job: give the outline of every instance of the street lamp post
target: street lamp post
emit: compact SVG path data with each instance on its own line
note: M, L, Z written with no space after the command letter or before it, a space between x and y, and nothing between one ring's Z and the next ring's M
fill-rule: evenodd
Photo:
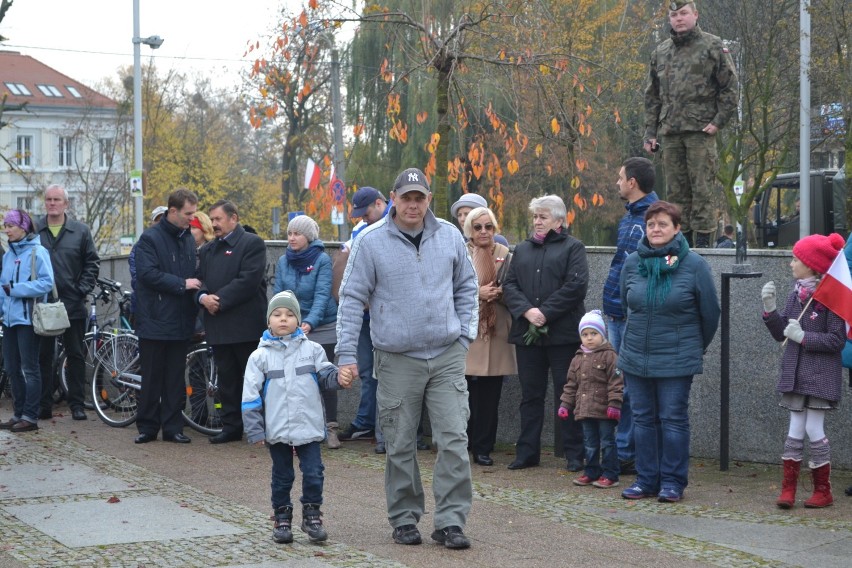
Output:
M134 107L134 169L143 172L142 135L142 108L141 85L141 44L149 45L153 50L159 48L165 40L158 36L140 37L139 8L139 0L133 0L133 29L134 67L133 85ZM143 197L141 193L135 197L135 237L137 241L143 232ZM142 188L144 192L144 175Z

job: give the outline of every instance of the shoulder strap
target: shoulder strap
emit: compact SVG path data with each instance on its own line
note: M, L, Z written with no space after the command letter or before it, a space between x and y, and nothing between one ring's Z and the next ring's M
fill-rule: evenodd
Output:
M31 274L30 281L36 281L36 258L37 252L35 246L31 251ZM58 300L58 294L56 286L55 279L54 280L52 291L53 297L54 300ZM38 302L38 298L33 298L34 304Z

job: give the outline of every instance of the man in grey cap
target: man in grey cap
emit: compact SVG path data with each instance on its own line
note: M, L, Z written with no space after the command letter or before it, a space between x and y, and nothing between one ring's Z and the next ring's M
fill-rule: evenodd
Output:
M154 208L151 214L151 220L152 224L156 224L168 210L168 208L164 206L159 206Z
M448 222L435 217L428 207L433 197L423 171L411 167L397 177L391 197L394 203L386 217L363 230L353 245L339 293L337 353L341 372L358 373L358 343L365 304L371 307L371 329L378 382L377 403L387 451L385 481L388 517L396 544L417 545L423 541L416 525L425 511L425 499L416 457L416 435L424 400L432 422L440 426L432 431L438 453L432 481L435 503L433 540L455 550L471 546L463 531L473 496L467 446L468 394L464 376L466 352L478 329L477 279L460 232ZM412 300L429 298L423 309L412 309Z

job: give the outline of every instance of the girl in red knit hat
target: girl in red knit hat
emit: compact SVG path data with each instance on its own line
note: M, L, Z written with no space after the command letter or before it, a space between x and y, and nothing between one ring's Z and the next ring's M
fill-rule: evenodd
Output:
M842 365L841 353L846 341L845 321L812 297L820 281L846 243L841 235L835 233L828 236L812 235L799 240L794 246L790 266L796 282L782 310L776 309L776 287L771 281L763 285L762 296L764 310L763 319L772 336L785 344L777 390L781 395L780 405L790 411L790 425L782 456L783 466L782 491L776 505L784 510L793 507L801 463L804 455L804 440L806 433L809 440L810 458L809 464L814 486L813 495L804 503L805 507L815 508L826 507L833 503L830 482L830 446L824 430L825 411L836 408L841 396Z

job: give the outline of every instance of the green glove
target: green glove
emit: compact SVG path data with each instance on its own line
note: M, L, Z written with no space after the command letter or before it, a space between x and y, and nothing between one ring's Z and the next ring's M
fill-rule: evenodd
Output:
M534 324L530 323L527 331L523 337L524 344L528 346L538 342L541 336L548 334L548 327L547 325L539 327L535 326Z

